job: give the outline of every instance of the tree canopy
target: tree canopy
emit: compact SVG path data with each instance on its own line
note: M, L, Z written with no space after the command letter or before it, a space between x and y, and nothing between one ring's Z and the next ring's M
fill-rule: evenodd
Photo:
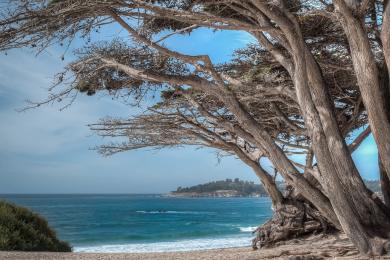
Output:
M390 25L387 1L367 0L288 0L269 1L265 0L212 0L150 1L128 0L99 0L25 1L20 0L11 2L0 18L0 50L27 47L43 50L52 44L68 45L75 38L85 38L86 46L75 51L76 58L57 77L57 82L51 89L48 100L31 104L32 107L68 98L71 104L80 92L91 96L99 92L114 96L131 96L140 102L147 99L151 104L147 112L128 118L107 118L90 127L100 135L120 138L119 142L103 145L101 151L107 154L148 147L158 148L182 145L208 146L235 155L253 169L272 198L277 215L281 216L288 206L302 221L308 217L323 225L326 221L335 228L344 231L362 253L380 255L390 251L390 112L390 91L388 77ZM234 58L226 63L216 64L206 55L189 55L167 47L164 40L177 34L189 33L202 27L218 30L243 31L252 35L256 42L234 52ZM364 183L350 155L371 131L379 150L384 203L374 195ZM106 42L94 42L91 35L112 24L120 27L132 38L122 37ZM289 194L281 194L275 184L274 176L263 169L259 160L264 157L268 158L277 172L291 188ZM293 160L290 154L301 154L306 157L305 166ZM269 238L266 232L259 232L257 243ZM149 100L149 93L158 93L162 98ZM346 139L355 136L356 130L361 132L348 146Z

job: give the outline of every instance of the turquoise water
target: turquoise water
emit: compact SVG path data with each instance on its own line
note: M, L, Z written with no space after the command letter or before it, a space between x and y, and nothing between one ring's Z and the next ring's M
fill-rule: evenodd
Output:
M251 232L255 227L264 222L272 215L270 198L172 198L159 195L0 195L1 198L29 208L45 217L61 239L68 241L72 244L74 251L83 252L152 252L175 251L243 246L249 246L253 236Z

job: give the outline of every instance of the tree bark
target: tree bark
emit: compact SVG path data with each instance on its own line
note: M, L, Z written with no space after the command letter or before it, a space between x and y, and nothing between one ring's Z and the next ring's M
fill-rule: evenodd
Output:
M283 196L276 185L276 184L271 176L263 169L259 163L259 162L254 161L245 154L242 150L235 146L236 147L232 147L232 148L238 157L246 164L253 169L253 170L263 185L265 189L270 196L274 209L276 210L282 206L283 202Z
M233 151L244 163L251 167L263 185L266 191L269 195L272 201L273 207L276 210L282 205L283 201L283 195L279 190L274 180L261 166L259 162L254 160L245 152L241 148L235 144L227 142L219 137L212 132L209 132L217 139L221 142L223 147L224 146L229 150ZM196 107L203 116L211 121L217 122L221 126L226 130L236 134L245 140L249 142L253 142L254 141L253 137L238 126L234 127L231 123L220 118L216 117L208 111L200 104L188 94L183 94L189 103ZM209 131L208 129L204 129L204 131Z
M315 208L314 210L311 205L299 200L290 200L289 202L284 204L273 216L272 218L255 230L256 236L252 242L252 248L255 249L271 246L278 242L311 234L322 232L328 232L334 230Z
M281 149L280 147L275 144L271 136L264 130L257 123L242 106L232 92L226 89L224 93L220 93L219 97L236 117L238 121L249 133L253 135L257 143L256 144L265 149L268 157L273 164L280 172L286 181L292 185L323 214L323 216L327 218L329 222L333 224L336 228L340 228L339 222L327 197L319 190L308 182L304 177L294 166Z
M308 71L309 79L312 89L312 95L315 105L319 112L320 121L322 125L324 136L318 133L313 138L313 147L316 151L316 157L318 161L320 170L323 174L323 179L327 184L328 195L344 230L358 247L361 252L369 254L383 254L382 242L376 240L376 235L374 230L381 227L388 230L390 223L388 212L379 201L372 198L371 193L366 187L361 178L352 159L349 151L338 127L334 113L330 103L329 95L324 91L327 87L321 87L320 83L310 78L316 75L315 70L318 70L318 65L314 63L312 58L307 55L306 60L309 67ZM389 238L389 232L384 232L379 235L383 238ZM329 111L326 113L321 113L321 111ZM321 75L317 72L318 78Z
M386 172L390 172L390 119L386 109L386 101L382 94L379 71L373 54L371 50L371 46L367 35L359 18L355 17L346 3L342 0L336 0L335 4L338 9L340 19L349 43L352 60L363 102L367 111L369 123L378 148L379 153L382 157L382 161ZM388 61L390 53L389 39L390 35L389 21L390 9L386 3L383 15L382 35L381 36L386 61Z
M390 207L390 180L387 173L386 172L381 161L381 159L379 155L378 157L378 161L380 176L380 181L381 189L385 204L389 207Z
M375 236L379 235L383 238L389 238L390 232L380 232L376 234L376 229L381 228L387 230L390 228L390 222L388 211L384 209L380 201L372 199L371 193L366 187L358 172L338 126L337 123L326 86L321 81L321 75L319 72L319 68L310 54L306 50L306 61L308 80L311 87L311 94L314 105L311 110L306 112L306 123L308 130L310 125L312 129L310 130L313 142L313 146L321 173L323 174L322 179L327 187L328 195L333 207L344 230L362 253L369 254L381 254L384 252L383 247L386 242L377 240ZM303 97L301 103L304 107L310 100L310 97ZM299 93L303 96L309 94ZM316 112L318 113L318 119L314 119L317 117ZM308 121L314 124L307 123Z
M292 76L296 89L298 101L304 117L306 126L312 141L313 150L316 156L324 184L333 207L343 229L363 254L382 254L384 250L385 239L390 238L390 220L387 210L381 202L373 200L369 191L365 186L355 166L338 126L326 85L324 84L320 70L312 55L307 48L296 20L287 10L276 10L274 6L272 10L265 4L256 2L256 6L280 26L291 46L295 70ZM379 235L382 240L375 238Z
M274 244L278 242L310 234L321 232L327 232L335 229L334 227L317 209L296 190L294 189L290 192L286 192L286 197L282 195L270 174L265 171L257 161L253 160L248 156L238 147L232 144L225 144L230 146L230 147L241 160L253 169L264 186L272 201L274 213L271 219L259 227L255 230L256 236L252 242L253 249L257 249L259 247L266 247Z
M388 4L389 0L384 0L383 3L382 28L381 26L381 40L383 48L383 51L388 70L389 70L390 60L390 5Z

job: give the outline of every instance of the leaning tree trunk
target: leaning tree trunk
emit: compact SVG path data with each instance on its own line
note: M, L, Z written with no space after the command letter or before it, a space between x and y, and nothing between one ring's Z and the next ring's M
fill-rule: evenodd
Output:
M390 65L390 5L388 4L389 0L384 0L383 3L383 13L382 22L381 35L381 39L385 61L388 69Z
M286 155L278 145L276 145L272 138L251 116L239 102L233 93L226 88L222 93L218 93L218 96L235 116L242 127L250 133L254 137L257 146L265 148L268 157L272 163L278 170L287 182L292 185L309 201L318 209L325 218L336 227L340 229L340 225L336 215L327 197L317 188L310 184L307 180L294 166Z
M354 16L353 12L356 12L352 6L348 6L344 0L336 0L335 4L338 10L340 19L349 43L350 51L357 80L362 97L362 99L368 115L368 120L380 154L382 158L383 165L387 173L390 173L390 118L386 110L386 100L382 94L379 71L373 54L368 36L363 27L361 19ZM383 21L381 37L386 61L389 62L390 54L389 38L390 36L390 10L385 0L383 16Z
M390 179L383 166L380 156L378 156L378 161L380 176L380 181L381 189L385 204L389 207L390 207Z
M283 195L282 195L272 177L263 169L259 163L253 160L239 148L235 145L231 145L230 149L234 151L237 156L246 164L253 169L253 170L260 181L263 185L266 191L269 195L272 201L273 208L276 210L282 205L283 201Z
M302 174L297 170L289 159L279 146L274 141L271 135L264 129L263 129L238 100L234 92L225 86L216 86L212 88L211 87L198 82L190 84L194 89L198 89L216 97L223 103L236 118L239 124L238 129L245 134L240 136L250 136L249 140L253 139L254 143L265 151L267 156L284 178L286 182L292 185L309 201L320 211L322 215L330 221L333 225L339 229L341 228L336 215L327 197L317 188L310 184Z
M389 82L390 60L390 6L388 0L383 0L383 15L382 19L381 38L385 60L385 66L381 69L380 79L382 95L384 97L386 112L388 120L390 120L390 86ZM389 161L390 154L384 155L382 154L380 159ZM387 178L390 179L390 172L388 168L383 169L387 173ZM390 208L390 203L386 205ZM382 157L386 155L388 157Z
M380 176L381 189L384 200L385 205L390 209L390 172L388 172L384 166L382 157L380 153L378 153L378 164L379 168ZM380 69L380 89L385 101L385 107L387 115L390 116L390 98L389 77L388 68L386 64L388 62L390 62L390 57ZM390 45L390 41L385 43ZM390 13L390 9L386 12ZM386 35L390 36L390 32ZM390 48L388 45L387 48ZM390 17L387 18L390 19Z
M344 230L351 239L358 247L362 253L382 254L384 250L382 247L387 243L386 239L390 238L390 223L389 212L380 201L372 198L371 193L366 187L361 178L352 159L349 151L338 127L329 96L326 92L326 86L321 84L321 76L319 72L319 68L312 58L311 54L306 54L306 63L309 68L307 72L309 76L309 81L312 88L311 94L313 99L314 105L318 112L319 120L318 129L312 132L313 147L315 151L320 170L323 174L323 180L327 187L328 195ZM382 233L375 230L388 230ZM316 117L314 109L311 116ZM383 239L377 239L377 235ZM321 111L328 111L326 114ZM323 132L320 130L322 125Z
M256 145L262 148L266 151L266 155L288 183L292 185L309 201L314 205L324 217L336 227L339 229L341 228L339 221L328 198L324 195L322 191L312 185L295 167L283 151L274 141L267 131L264 130L261 125L259 125L245 108L238 100L234 93L230 89L225 86L219 86L220 82L217 87L211 88L208 86L204 86L201 84L193 84L192 87L204 91L209 94L215 96L226 105L229 110L236 118L245 133L251 136L254 140ZM261 2L252 3L257 6Z
M295 19L285 10L279 12L269 8L266 4L257 2L259 9L280 26L291 46L295 69L292 76L296 89L298 101L304 116L306 126L312 141L313 148L322 176L323 185L327 191L333 207L343 229L362 253L382 254L390 234L390 219L386 208L381 202L373 200L369 191L365 186L354 164L338 126L326 85L325 85L318 65L307 48L300 31L299 26Z
M327 232L335 229L333 225L306 199L295 189L289 185L283 197L270 174L265 171L261 166L258 161L252 159L238 147L232 144L225 144L230 146L230 147L242 161L252 168L260 180L271 199L274 211L272 218L257 228L254 232L256 235L252 242L253 249L257 249L260 247L265 247L273 245L278 242L302 236L320 232ZM313 178L309 183L314 186L318 185ZM311 165L312 157L310 160Z
M321 232L326 232L330 230L334 230L334 226L306 199L301 195L292 187L285 192L285 196L281 193L271 175L262 168L258 161L252 159L238 147L232 144L226 144L231 148L241 160L254 170L272 201L274 213L271 219L257 228L254 232L256 235L252 242L252 246L255 250L259 247L265 247L273 245L277 242L299 237L305 235Z
M388 213L379 200L373 200L370 192L364 184L358 172L339 129L337 123L326 86L321 81L321 75L319 72L319 68L310 54L306 50L306 66L309 83L311 87L311 91L305 85L304 78L298 79L297 86L304 86L297 91L301 106L307 109L304 113L306 122L312 122L306 124L311 134L313 146L321 173L323 174L322 179L328 192L328 196L338 217L341 225L346 233L362 253L371 254L382 254L384 251L383 246L388 242L384 239L390 238L390 221ZM383 232L378 232L379 229L388 230ZM301 57L297 57L296 60L302 59ZM377 239L378 236L383 239ZM303 64L297 66L305 66Z

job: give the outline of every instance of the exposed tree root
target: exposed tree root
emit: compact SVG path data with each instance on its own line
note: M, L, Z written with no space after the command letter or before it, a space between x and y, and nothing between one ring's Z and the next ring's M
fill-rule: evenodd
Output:
M335 230L331 224L315 209L307 203L300 201L290 200L276 211L273 217L255 230L256 236L252 241L252 246L254 250L260 248L272 246L279 242L322 232L325 233L331 232Z

